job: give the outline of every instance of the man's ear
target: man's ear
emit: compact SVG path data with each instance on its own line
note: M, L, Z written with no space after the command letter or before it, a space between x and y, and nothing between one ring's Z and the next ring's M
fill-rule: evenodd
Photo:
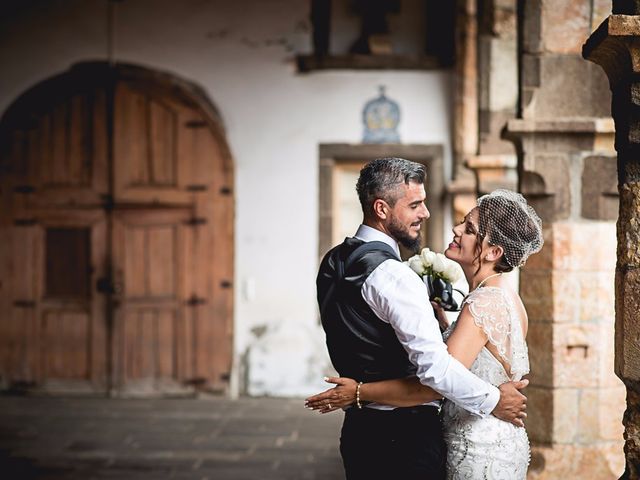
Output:
M485 254L485 258L487 261L496 262L504 255L504 250L501 246L497 245L491 245L488 250L486 256Z
M380 199L376 199L373 204L373 212L379 220L386 220L390 209L388 204L384 200Z

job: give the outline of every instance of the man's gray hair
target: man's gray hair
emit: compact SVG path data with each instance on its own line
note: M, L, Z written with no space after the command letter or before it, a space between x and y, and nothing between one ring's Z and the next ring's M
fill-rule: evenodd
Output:
M398 187L402 184L409 184L409 182L424 183L426 176L426 168L421 164L400 158L388 157L375 159L363 167L360 173L356 188L365 216L371 215L373 211L373 204L376 199L382 199L392 207L400 197Z

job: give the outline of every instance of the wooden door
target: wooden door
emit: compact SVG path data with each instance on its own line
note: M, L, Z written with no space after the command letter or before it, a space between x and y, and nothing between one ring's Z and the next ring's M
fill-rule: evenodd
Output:
M39 388L84 389L129 394L176 392L199 388L226 391L231 366L233 282L233 203L231 158L213 108L188 83L133 67L89 64L53 79L27 93L12 106L1 122L0 232L0 264L0 384L30 384Z
M123 284L121 298L116 298L115 343L113 351L118 388L125 393L156 391L175 391L187 388L202 388L219 391L226 391L231 367L232 345L233 263L233 210L232 177L224 142L212 120L186 96L152 85L138 78L126 78L116 84L114 98L114 268L117 283ZM147 264L140 263L143 253L150 256Z

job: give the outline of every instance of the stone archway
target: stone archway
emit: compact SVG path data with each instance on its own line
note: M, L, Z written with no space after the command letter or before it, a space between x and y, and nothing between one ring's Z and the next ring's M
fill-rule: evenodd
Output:
M233 165L220 117L200 88L175 76L130 65L85 62L30 89L15 101L0 120L2 138L0 212L0 376L5 386L20 385L52 391L110 392L117 394L148 394L188 392L196 388L223 391L227 388L232 357L233 297Z

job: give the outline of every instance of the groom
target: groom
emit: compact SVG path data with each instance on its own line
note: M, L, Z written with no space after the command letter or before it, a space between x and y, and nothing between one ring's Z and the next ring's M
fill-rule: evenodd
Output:
M419 250L421 224L429 218L424 187L426 172L422 165L399 158L381 158L371 162L362 169L356 186L365 218L354 236L328 252L321 264L317 280L318 302L330 357L339 375L366 382L411 376L480 417L492 415L521 426L527 399L517 390L527 384L523 382L509 382L497 388L479 379L448 353L428 298L425 286L417 275L401 263L398 243L413 251ZM348 480L387 478L418 479L444 479L446 454L439 417L438 400L417 407L397 408L376 404L346 409L339 446Z

